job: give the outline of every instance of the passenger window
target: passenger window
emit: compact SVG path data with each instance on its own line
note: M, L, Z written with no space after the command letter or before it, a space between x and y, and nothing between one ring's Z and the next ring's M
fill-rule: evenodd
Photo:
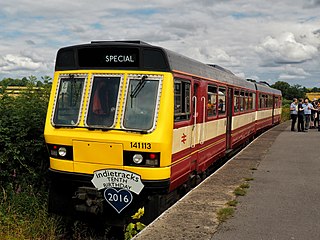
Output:
M217 115L216 111L217 105L217 87L215 86L209 85L208 88L208 96L207 111L207 115L208 117L212 117Z
M253 109L253 95L250 91L248 101L248 109L251 110Z
M189 120L190 118L190 82L179 79L176 79L174 85L174 120L177 121Z
M220 87L219 86L218 97L218 114L220 115L224 115L226 112L226 88Z
M240 101L239 90L236 90L234 96L234 111L235 113L239 112Z
M240 111L243 112L245 108L244 105L245 107L245 95L244 91L241 91L240 96Z
M259 94L259 108L265 108L265 95L261 94Z
M248 92L245 92L245 99L244 108L246 112L249 108L249 97Z

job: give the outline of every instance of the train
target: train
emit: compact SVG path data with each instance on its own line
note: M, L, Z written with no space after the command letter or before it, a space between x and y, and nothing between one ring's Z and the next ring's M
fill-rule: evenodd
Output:
M208 176L210 168L220 159L224 158L254 138L259 133L281 121L281 91L272 88L264 82L251 81L238 77L229 70L214 64L205 64L169 50L140 41L93 41L89 43L64 47L58 50L56 58L54 75L46 119L44 134L50 160L49 211L56 214L98 219L103 219L107 224L119 226L127 223L138 209L144 207L145 215L143 221L149 222L191 188Z

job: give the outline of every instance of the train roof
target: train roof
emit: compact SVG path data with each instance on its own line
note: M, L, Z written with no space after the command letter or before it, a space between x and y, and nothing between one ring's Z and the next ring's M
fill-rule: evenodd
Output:
M89 44L76 45L62 48L58 50L55 69L58 71L63 70L94 69L128 69L133 70L135 69L151 71L165 71L169 72L174 71L183 72L192 75L220 81L224 83L241 87L254 90L258 88L267 89L260 85L256 87L255 83L250 82L235 75L230 71L217 65L208 65L179 54L169 50L140 41L94 41ZM122 61L106 62L106 56L110 56L112 58L115 56L121 56Z
M265 82L256 82L255 85L256 85L256 89L261 92L269 93L277 95L282 95L281 91L277 89L271 88L271 86Z

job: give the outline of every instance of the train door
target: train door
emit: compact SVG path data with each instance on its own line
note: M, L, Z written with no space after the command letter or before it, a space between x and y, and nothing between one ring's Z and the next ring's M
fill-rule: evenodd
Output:
M232 118L233 100L233 94L234 96L233 88L228 88L227 93L227 103L226 109L227 113L226 126L226 150L228 151L232 146L231 136L232 130Z
M192 124L193 122L192 131L192 142L191 147L194 148L195 148L198 142L199 138L199 133L198 135L199 129L198 124L200 120L201 106L201 97L199 91L199 82L194 80L192 98L193 110L192 119L193 117Z
M192 131L192 141L191 148L193 148L195 153L192 160L191 165L191 170L197 171L199 162L200 161L199 156L197 149L200 148L201 142L202 118L203 114L202 109L203 109L202 105L203 105L201 98L202 98L201 93L200 85L200 81L196 80L194 80L193 87L192 101L193 107L193 116L192 114L193 119L192 124L193 122Z

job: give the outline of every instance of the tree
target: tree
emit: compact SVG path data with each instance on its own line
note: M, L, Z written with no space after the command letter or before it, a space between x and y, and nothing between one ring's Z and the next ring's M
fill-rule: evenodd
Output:
M290 100L294 98L304 98L306 93L308 90L300 85L297 84L292 86L289 83L281 81L277 81L275 84L271 85L271 87L281 90L283 98L286 99Z
M290 84L286 82L281 81L277 81L275 84L271 85L271 87L279 90L282 92L282 96L287 99L288 99L287 97L289 89L290 89Z

